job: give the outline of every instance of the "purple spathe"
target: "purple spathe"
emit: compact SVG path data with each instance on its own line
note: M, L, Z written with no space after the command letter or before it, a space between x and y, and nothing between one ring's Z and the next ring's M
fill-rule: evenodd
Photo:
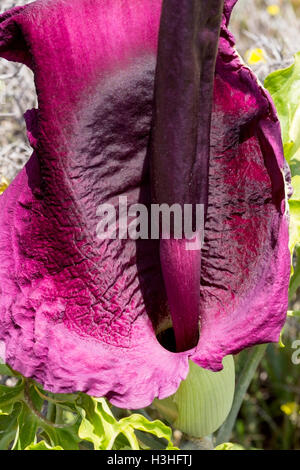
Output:
M101 203L117 204L118 196L127 196L129 203L150 203L150 181L147 151L152 115L154 79L161 0L121 0L41 0L23 7L18 7L0 17L0 55L7 59L23 62L34 70L39 108L26 114L29 138L34 152L29 162L0 198L0 340L5 341L7 362L16 370L35 379L53 392L83 391L96 396L105 396L118 406L137 408L150 404L155 397L163 398L175 392L180 382L187 375L189 358L206 369L221 370L223 356L255 344L277 340L285 319L290 266L288 247L288 223L285 204L284 163L279 123L269 95L261 88L252 72L241 63L233 48L233 39L226 27L234 1L226 2L216 67L211 132L207 215L201 261L199 317L200 338L196 348L180 353L168 352L157 340L155 335L171 322L161 268L159 243L154 240L99 240L96 235L97 209ZM179 268L174 286L182 274Z

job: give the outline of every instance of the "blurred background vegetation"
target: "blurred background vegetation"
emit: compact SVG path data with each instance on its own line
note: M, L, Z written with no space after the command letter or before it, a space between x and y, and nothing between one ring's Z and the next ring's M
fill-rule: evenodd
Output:
M300 365L294 365L291 360L293 352L292 343L296 340L300 340L300 318L288 318L282 337L285 347L278 345L269 345L263 360L250 386L237 420L231 441L237 443L246 448L300 450ZM235 8L230 28L236 36L237 50L246 63L254 70L262 82L270 72L290 65L293 61L293 54L300 50L300 0L239 0ZM0 187L13 179L29 157L31 152L27 139L23 116L24 110L37 106L32 73L25 67L0 60ZM14 6L31 2L24 0L1 0L0 13ZM290 310L300 310L300 288L290 297ZM184 446L184 439L180 433L175 432L175 441ZM148 409L149 414L155 416L154 409ZM239 366L239 358L237 357L237 369Z

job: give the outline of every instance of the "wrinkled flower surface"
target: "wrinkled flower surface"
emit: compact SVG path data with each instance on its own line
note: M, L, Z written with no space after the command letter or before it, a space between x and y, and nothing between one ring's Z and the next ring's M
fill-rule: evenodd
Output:
M26 376L32 376L47 389L56 392L83 391L96 396L105 396L118 406L137 408L150 404L155 397L163 398L174 393L188 372L188 360L214 371L221 370L223 357L255 344L277 340L285 319L290 268L284 177L284 162L279 122L269 95L263 90L250 70L242 64L234 49L234 41L227 27L234 0L225 1L215 72L210 141L205 239L201 255L201 271L195 273L199 278L199 341L195 347L178 353L170 352L157 340L157 335L170 325L170 309L162 271L164 251L160 251L159 240L99 240L96 233L98 221L97 208L104 203L118 204L118 196L127 196L129 203L151 203L151 183L148 147L153 111L153 96L161 7L161 0L40 0L23 7L18 7L0 16L0 55L6 59L24 63L34 71L39 108L25 113L29 139L34 151L30 161L0 198L0 338L5 344L7 363ZM188 283L182 272L182 279L186 284L186 310L190 304ZM172 271L177 275L176 256L171 256ZM176 281L180 282L180 264Z

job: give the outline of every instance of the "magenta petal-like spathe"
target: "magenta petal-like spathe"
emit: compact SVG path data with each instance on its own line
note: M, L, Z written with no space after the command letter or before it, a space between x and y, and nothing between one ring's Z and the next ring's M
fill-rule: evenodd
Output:
M34 149L31 159L0 199L0 340L5 341L7 362L16 370L35 379L53 392L83 391L98 396L106 396L116 405L132 408L148 405L156 396L162 398L174 393L188 371L188 359L213 370L218 370L225 355L257 343L277 340L285 318L290 259L287 245L288 229L283 172L284 164L279 124L271 100L250 71L240 63L226 25L233 2L226 2L216 72L211 135L208 206L204 245L201 255L201 276L195 272L195 280L201 280L199 311L200 339L197 347L181 353L172 353L165 349L155 337L171 324L167 296L161 269L159 241L139 240L101 240L97 237L98 207L105 202L117 206L119 196L126 196L129 203L151 203L149 167L147 149L151 125L154 82L161 0L50 0L41 0L23 7L14 9L0 17L0 55L8 59L22 62L31 67L34 73L40 109L26 113L29 140ZM174 285L179 282L183 271L175 266Z

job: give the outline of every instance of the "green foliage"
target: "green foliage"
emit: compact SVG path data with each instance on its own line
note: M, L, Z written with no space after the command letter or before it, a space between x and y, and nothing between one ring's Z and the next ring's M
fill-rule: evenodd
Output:
M300 415L287 415L283 409L283 405L294 402L299 403L300 368L292 363L291 359L293 351L292 346L294 335L293 331L298 321L291 319L292 323L287 325L284 335L285 348L281 349L277 344L270 344L259 368L254 376L235 425L234 433L230 438L233 442L237 442L247 449L252 448L274 450L298 450L300 446Z
M289 164L291 170L292 176L293 195L289 202L290 214L290 250L293 256L295 247L300 243L300 53L296 53L294 64L287 68L273 72L265 79L265 86L270 93L274 101L281 125L283 144L285 157Z
M126 438L127 444L123 447L128 447L128 443L130 448L136 450L140 449L140 445L138 439L135 434L135 430L143 431L154 435L159 438L164 438L167 442L167 448L170 449L174 448L171 441L172 431L160 421L156 420L151 422L147 420L144 416L137 414L133 414L118 421L115 418L106 400L104 399L95 399L85 395L81 395L77 407L82 418L81 424L79 428L79 437L92 443L95 450L111 450L119 446L116 444L118 436L122 435Z
M65 450L60 446L56 446L52 447L48 445L45 441L40 441L40 442L36 444L32 444L26 447L25 450L61 450Z
M288 312L288 316L291 317L296 317L294 318L299 317L300 319L300 312L298 309L297 311L289 310Z
M0 375L11 376L15 376L15 372L11 371L13 370L7 366L8 365L2 364L0 361Z
M265 79L265 86L270 93L274 101L281 125L285 157L290 165L293 175L299 174L300 152L300 65L300 52L295 55L295 61L293 65L287 68L273 72Z
M226 443L221 444L214 448L216 449L213 450L245 450L242 446L230 442L226 442Z
M26 379L17 374L17 382L14 387L0 385L0 450L78 450L83 449L106 450L118 450L147 448L143 442L141 435L145 433L152 435L161 443L163 448L174 449L172 442L172 430L167 426L158 420L151 421L139 414L131 414L120 419L116 419L108 402L102 398L93 398L82 393L67 395L47 393L42 390L40 386L30 379ZM1 371L8 372L10 376L16 374L6 365Z

